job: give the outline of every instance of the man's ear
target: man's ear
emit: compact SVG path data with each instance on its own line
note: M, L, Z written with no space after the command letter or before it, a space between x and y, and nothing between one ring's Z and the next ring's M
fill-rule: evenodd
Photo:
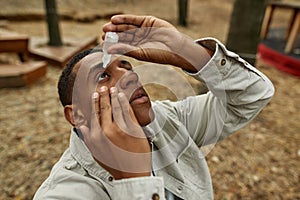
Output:
M64 115L66 120L74 127L75 127L75 123L73 110L73 106L71 105L66 105L64 108Z

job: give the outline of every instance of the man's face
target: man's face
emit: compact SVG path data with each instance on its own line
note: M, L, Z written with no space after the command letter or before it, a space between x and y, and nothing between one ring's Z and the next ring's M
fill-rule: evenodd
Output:
M126 96L133 111L140 125L144 126L148 124L152 121L153 117L153 113L150 100L147 94L139 81L138 75L132 71L132 65L127 61L115 57L117 56L112 57L111 62L104 70L103 66L102 59L103 52L97 52L86 56L80 61L76 65L74 69L77 73L77 76L74 87L73 95L79 96L75 98L73 96L73 103L75 104L80 104L80 109L85 117L86 119L90 119L91 107L91 99L92 93L96 91L99 93L102 86L106 86L109 90L112 87L116 87L119 92L123 92ZM74 100L76 99L77 103Z

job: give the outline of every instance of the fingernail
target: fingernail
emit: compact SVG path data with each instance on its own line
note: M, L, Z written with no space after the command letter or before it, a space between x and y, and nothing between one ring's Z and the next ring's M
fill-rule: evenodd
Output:
M111 87L110 90L111 93L113 93L117 92L117 88L115 87Z
M95 99L99 97L99 94L96 92L94 92L92 96L93 99Z
M100 89L100 92L104 92L108 89L107 88L106 86L102 86Z
M122 92L121 92L119 93L118 94L119 97L124 97L126 95Z

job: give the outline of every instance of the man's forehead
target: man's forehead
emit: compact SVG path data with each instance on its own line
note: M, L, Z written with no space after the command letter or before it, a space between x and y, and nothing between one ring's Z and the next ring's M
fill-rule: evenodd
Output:
M80 64L86 65L90 65L94 63L94 64L98 63L102 61L103 53L104 52L94 52L96 53L91 53L83 58L80 62L82 63Z
M76 65L74 69L75 72L76 70L76 73L79 69L82 70L84 69L82 68L88 69L95 65L100 63L102 62L102 58L103 54L102 52L94 52L96 53L91 53L86 56L79 61Z
M91 74L92 73L97 72L97 71L102 69L102 57L103 53L101 52L95 52L88 55L87 55L78 62L77 62L75 66L74 65L73 73L76 74L76 79L74 84L77 92L75 96L81 95L79 95L81 90L84 91L86 91L87 84L89 83L89 78ZM85 90L82 89L82 87L85 87Z

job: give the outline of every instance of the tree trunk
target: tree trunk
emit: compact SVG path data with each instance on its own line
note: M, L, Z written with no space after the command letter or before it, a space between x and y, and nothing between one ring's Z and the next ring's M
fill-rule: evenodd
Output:
M234 4L234 8L231 17L230 28L227 39L227 48L238 53L245 59L252 64L254 64L256 59L257 46L260 40L260 35L261 27L266 7L269 0L235 0Z
M178 0L178 21L179 25L183 26L187 26L187 22L188 10L188 0Z
M63 45L61 39L59 27L59 21L56 9L56 1L54 0L45 0L46 12L46 18L48 26L48 30L49 40L48 45L53 46L61 46Z

